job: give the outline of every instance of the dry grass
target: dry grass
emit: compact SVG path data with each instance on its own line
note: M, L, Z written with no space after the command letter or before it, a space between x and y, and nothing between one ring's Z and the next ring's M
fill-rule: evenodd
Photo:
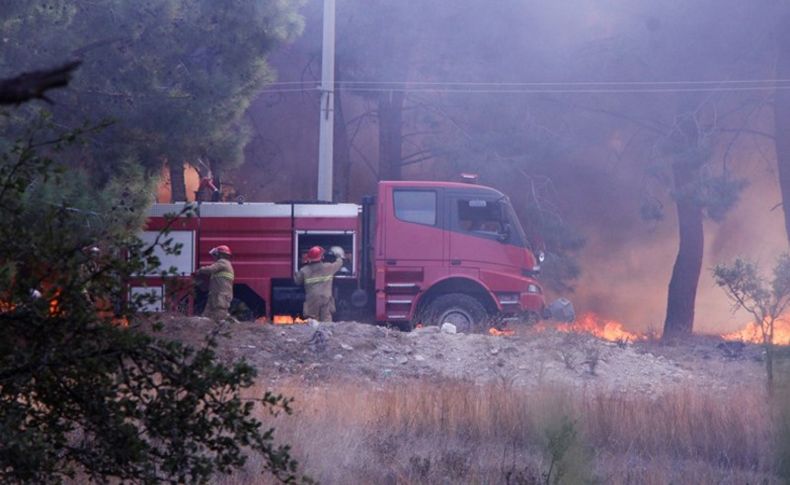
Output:
M382 387L340 382L321 388L305 388L297 383L277 390L295 398L295 414L275 419L278 440L292 444L305 472L322 483L542 483L551 461L548 439L558 422L570 422L578 437L576 444L581 453L570 466L578 468L564 483L578 483L583 477L596 479L598 483L631 484L700 483L777 483L772 456L773 428L770 408L757 391L741 393L724 399L689 390L653 398L579 394L547 387L535 392L500 385L478 386L462 381L395 383ZM221 480L225 484L262 482L259 463L252 460L243 473Z

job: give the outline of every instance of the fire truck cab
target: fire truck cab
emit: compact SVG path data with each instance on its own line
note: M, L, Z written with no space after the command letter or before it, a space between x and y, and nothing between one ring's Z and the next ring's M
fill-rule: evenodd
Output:
M304 253L312 246L342 246L348 258L335 280L336 319L374 320L409 327L415 324L454 323L460 331L470 331L495 319L537 320L548 315L542 287L537 278L541 265L506 195L492 188L464 183L388 181L379 183L376 197L366 197L360 205L307 202L262 203L200 203L195 217L168 222L166 215L181 212L184 204L155 204L150 210L147 228L142 237L151 241L169 224L169 237L183 246L179 256L159 254L165 268L173 266L185 278L212 259L207 252L216 245L227 244L232 248L235 272L234 309L246 318L301 314L304 290L294 284L293 275L301 265ZM137 281L130 291L155 291L163 303L152 310L200 310L201 298L175 291L172 282L153 275Z

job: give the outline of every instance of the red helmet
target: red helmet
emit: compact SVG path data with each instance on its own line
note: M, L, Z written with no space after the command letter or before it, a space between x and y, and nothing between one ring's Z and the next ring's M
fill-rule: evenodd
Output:
M304 260L309 263L312 262L319 262L322 260L324 253L324 249L319 246L315 246L310 248L306 254Z
M211 249L209 252L210 255L215 256L219 254L224 254L228 256L232 256L232 253L230 249L227 245L220 245Z

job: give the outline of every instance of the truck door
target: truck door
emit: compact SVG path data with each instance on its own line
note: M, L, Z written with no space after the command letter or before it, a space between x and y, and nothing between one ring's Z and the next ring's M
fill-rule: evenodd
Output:
M391 321L408 319L417 294L426 287L426 283L440 278L447 273L446 237L442 190L437 188L409 188L396 186L386 191L379 221L379 237L383 243L377 251L377 288L384 291L378 295L377 310L377 318Z
M497 195L483 192L466 191L462 192L448 193L447 199L449 218L448 224L449 236L449 264L451 274L462 274L478 277L481 269L495 270L499 267L521 264L521 252L515 247L503 242L503 235L507 230L501 212L501 208Z

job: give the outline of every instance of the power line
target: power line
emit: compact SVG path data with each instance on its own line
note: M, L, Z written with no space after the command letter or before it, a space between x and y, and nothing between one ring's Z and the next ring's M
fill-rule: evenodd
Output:
M375 93L380 92L450 93L469 94L617 94L699 92L737 92L779 90L790 90L790 85L766 86L730 86L692 87L682 86L677 87L609 88L554 88L550 87L542 88L504 88L492 89L468 87L411 87L403 86L381 87L349 86L340 85L336 88L343 92ZM320 90L316 87L294 88L264 88L264 93L314 92Z
M732 80L725 79L721 80L693 80L639 81L590 81L526 82L482 82L460 81L345 81L341 80L335 81L334 86L377 86L381 85L396 86L413 86L417 87L424 86L479 87L560 87L570 86L574 87L593 86L669 86L688 85L692 86L699 85L742 85L747 84L772 86L790 83L790 79L744 79ZM319 81L277 81L266 84L268 86L287 86L300 85L319 86Z

